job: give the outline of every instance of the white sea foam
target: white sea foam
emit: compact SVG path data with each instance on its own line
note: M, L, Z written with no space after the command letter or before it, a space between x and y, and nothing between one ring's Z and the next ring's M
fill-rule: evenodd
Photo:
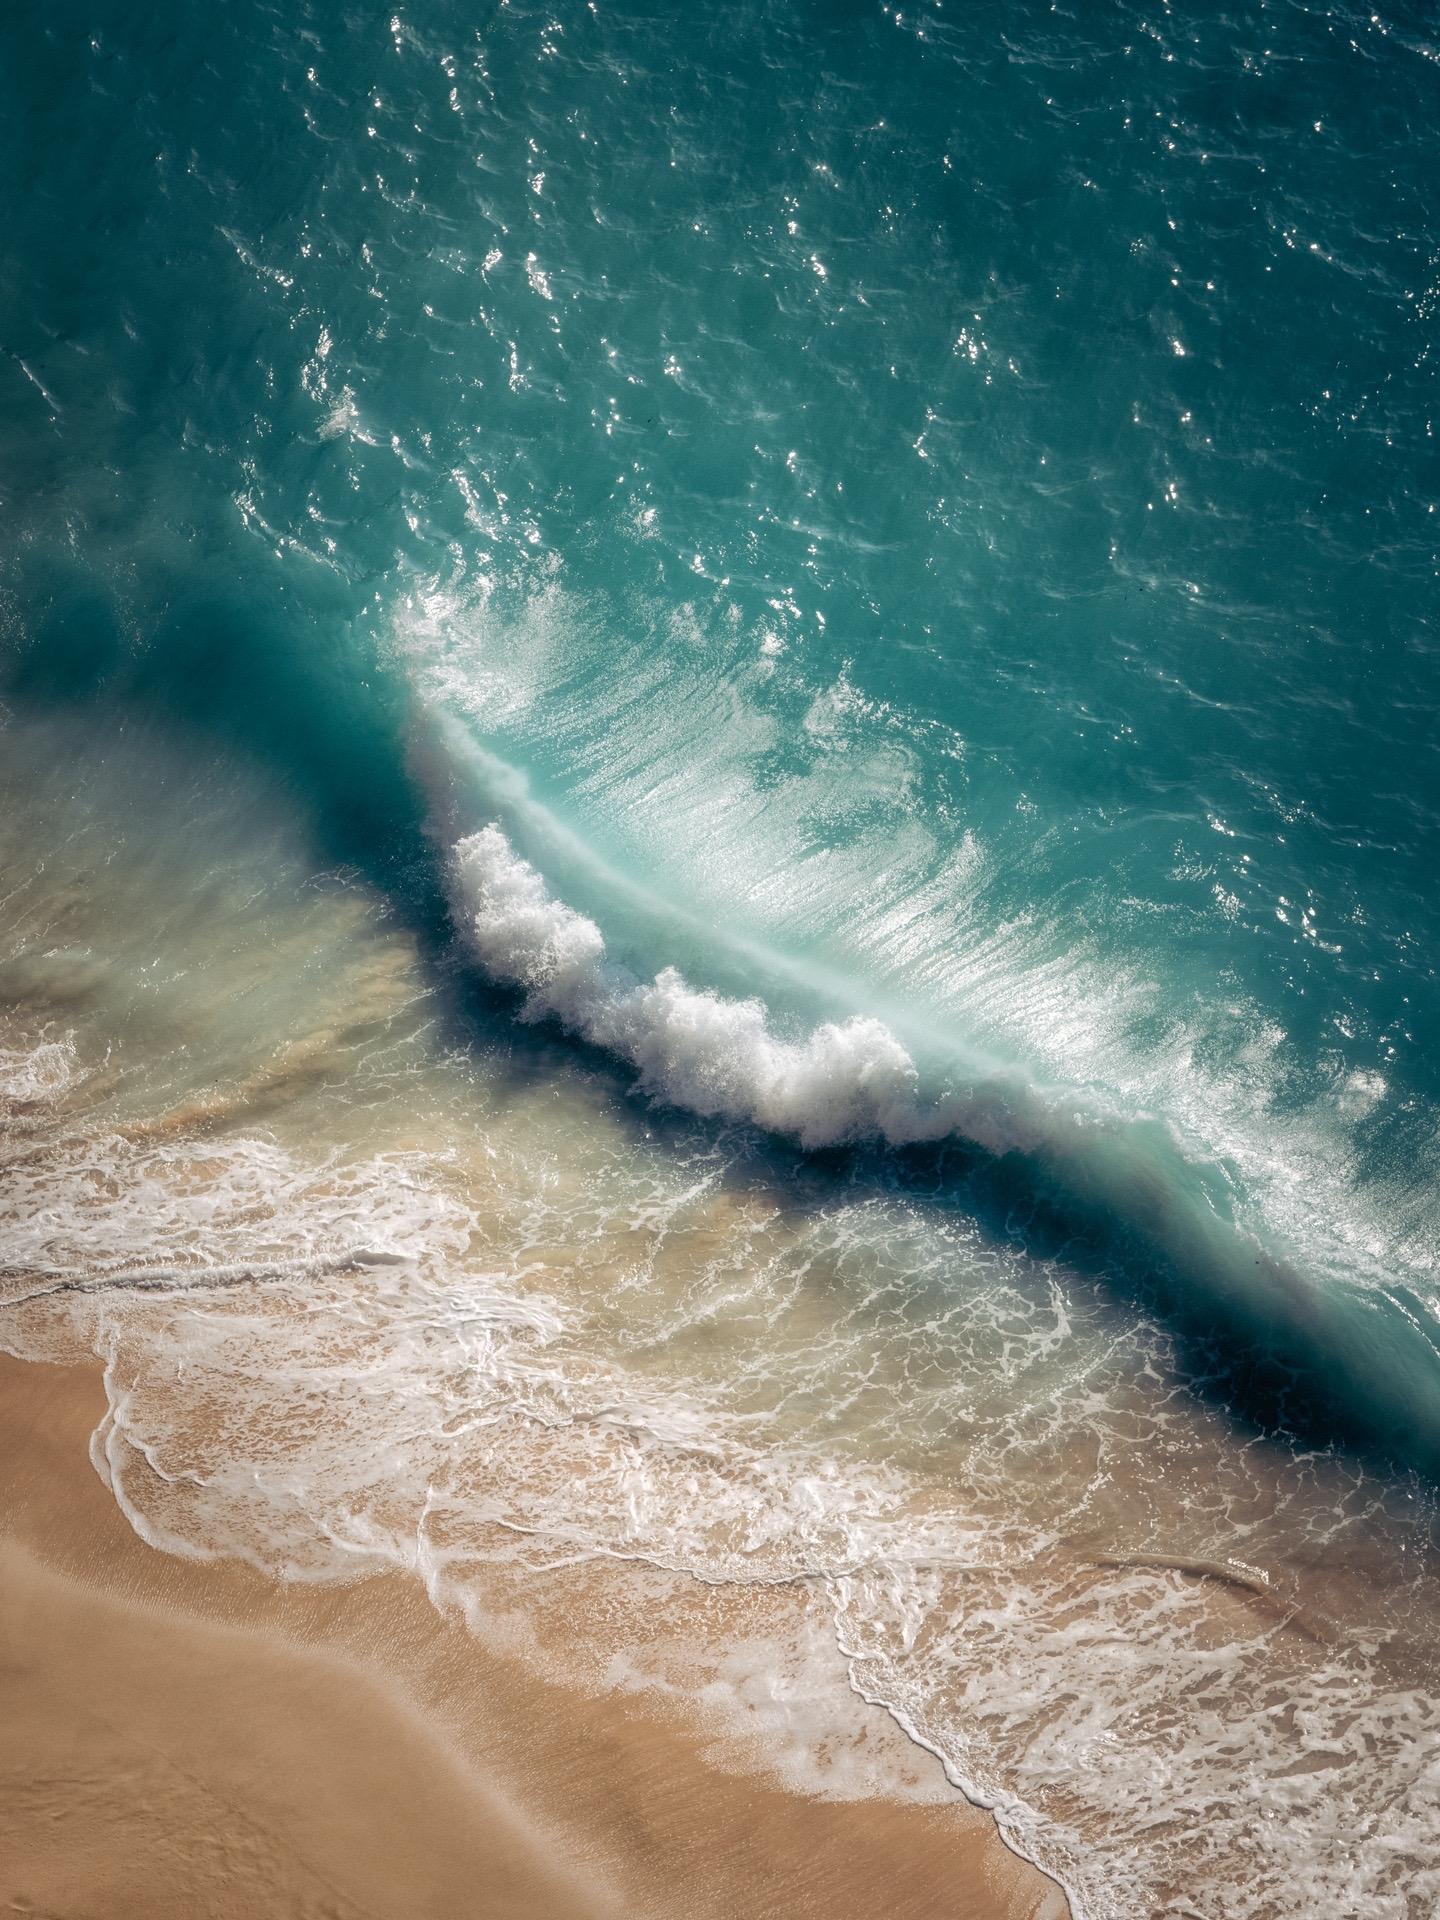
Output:
M74 1041L68 1035L65 1039L41 1041L33 1044L0 1048L0 1104L15 1110L33 1106L48 1107L60 1099L72 1084L76 1073Z
M291 1579L331 1580L402 1567L486 1632L493 1584L560 1570L634 1569L637 1606L665 1609L690 1580L762 1597L763 1621L691 1656L619 1634L606 1682L695 1696L716 1727L812 1790L936 1794L938 1776L905 1768L873 1733L856 1749L846 1686L885 1709L1024 1849L1070 1884L1079 1910L1098 1918L1169 1909L1259 1917L1311 1910L1413 1920L1440 1889L1424 1862L1440 1800L1440 1717L1424 1686L1376 1663L1382 1634L1296 1633L1249 1585L1170 1564L1094 1558L1031 1468L1047 1447L1084 1495L1088 1449L1110 1458L1142 1411L1113 1404L1099 1343L1073 1380L1046 1371L1077 1341L1076 1312L1025 1304L1024 1271L987 1268L973 1304L960 1289L967 1240L894 1209L843 1208L820 1232L872 1277L848 1310L841 1266L823 1324L782 1340L775 1314L822 1250L808 1225L790 1257L750 1247L752 1226L682 1167L652 1192L641 1169L567 1188L496 1134L497 1192L516 1218L510 1247L437 1157L417 1152L311 1164L257 1136L182 1139L73 1134L59 1118L7 1169L6 1266L12 1295L46 1293L0 1311L0 1339L15 1352L61 1357L61 1327L105 1358L109 1411L94 1440L94 1462L139 1533L168 1552L241 1558ZM837 1446L836 1416L850 1393L878 1391L877 1341L893 1354L894 1418L910 1426L978 1421L962 1473L931 1482L878 1451ZM764 1406L687 1365L686 1328L714 1321L743 1275L762 1332L753 1364L776 1373ZM490 935L515 967L556 919L512 860ZM633 1310L645 1316L628 1341L597 1255L613 1230L653 1248ZM1231 1498L1249 1551L1261 1488L1239 1455L1195 1466L1222 1515ZM936 1364L955 1340L978 1369L994 1348L997 1428ZM532 985L585 978L596 951L578 916L560 917L554 963ZM1311 1468L1297 1468L1285 1498L1308 1504L1319 1539L1355 1526ZM1176 1509L1198 1432L1165 1406L1145 1415L1174 1464ZM919 1289L930 1299L911 1322L876 1319ZM580 1243L573 1272L528 1250Z
M926 1103L913 1057L883 1021L863 1016L823 1023L799 1042L780 1037L763 1003L690 987L675 967L664 967L650 983L639 983L607 960L605 940L594 922L551 897L539 872L518 856L499 827L492 824L456 842L448 856L457 921L490 977L524 990L526 1019L554 1018L578 1036L631 1062L646 1092L703 1116L753 1123L814 1149L873 1137L898 1145L940 1140L957 1131L995 1148L1016 1144L1015 1126L1001 1124L996 1105L950 1097Z

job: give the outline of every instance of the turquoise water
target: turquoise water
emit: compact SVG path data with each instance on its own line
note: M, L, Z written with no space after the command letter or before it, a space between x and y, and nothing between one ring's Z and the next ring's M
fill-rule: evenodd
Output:
M739 5L719 12L425 3L398 10L296 5L23 7L2 30L7 223L0 239L0 605L20 874L83 843L78 893L108 861L93 833L146 784L105 742L147 739L193 827L147 888L241 870L281 918L301 859L417 941L420 991L460 998L447 1048L522 1054L556 1115L582 1096L614 1107L618 1157L640 1184L727 1154L814 1221L870 1206L832 1237L817 1324L848 1324L847 1260L889 1304L865 1335L895 1376L886 1420L846 1429L855 1458L931 1471L974 1420L969 1486L988 1488L1025 1412L999 1355L1033 1340L1083 1509L1099 1476L1126 1488L1104 1525L1154 1553L1144 1436L1184 1402L1186 1474L1252 1471L1265 1490L1168 1552L1316 1582L1324 1612L1353 1541L1333 1520L1341 1481L1379 1572L1348 1631L1373 1653L1428 1583L1440 1426L1436 845L1440 828L1434 199L1440 46L1427 8ZM1360 1840L1310 1837L1261 1885L1241 1818L1206 1864L1173 1865L1197 1910L1310 1911L1418 1914L1438 1871L1423 1809L1374 1870ZM996 1738L984 1767L959 1757L965 1713L872 1687L1010 1812L1010 1830L1102 1913L1112 1864L1149 1842L1050 1790ZM14 1016L27 1047L148 1045L119 989L35 987L39 935L16 921ZM1422 1633L1397 1662L1420 1720L1354 1733L1382 1683L1355 1669L1338 1723L1385 1806L1429 1776L1431 1646ZM264 814L252 854L215 854L200 799L233 787L235 817ZM993 1301L997 1260L1027 1305L972 1340L937 1330ZM117 896L84 941L140 979ZM1040 1601L1009 1658L1067 1671ZM1103 1471L1081 1470L1103 1404L1130 1435ZM426 1121L438 1152L470 1127L463 1099L436 1096ZM284 1144L340 1152L343 1100ZM1224 1763L1288 1778L1254 1728ZM188 980L239 948L194 925ZM150 796L126 844L167 832ZM277 817L307 852L271 859ZM661 1173L650 1126L678 1130Z

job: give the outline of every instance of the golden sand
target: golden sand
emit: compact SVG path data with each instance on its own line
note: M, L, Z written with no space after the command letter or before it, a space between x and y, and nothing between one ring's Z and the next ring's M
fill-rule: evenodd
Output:
M198 1565L158 1554L136 1538L87 1460L87 1439L105 1406L98 1372L0 1359L0 1912L90 1920L465 1920L469 1916L653 1916L655 1920L756 1920L825 1915L851 1920L1061 1920L1066 1906L1055 1887L1005 1848L987 1817L959 1801L940 1806L815 1798L713 1763L701 1732L635 1696L561 1688L476 1642L459 1622L440 1618L416 1583L396 1574L345 1587L281 1586L238 1564Z

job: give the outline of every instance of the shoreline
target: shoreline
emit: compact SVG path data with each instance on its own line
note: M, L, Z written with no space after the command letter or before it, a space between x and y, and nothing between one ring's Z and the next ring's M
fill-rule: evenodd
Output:
M16 1731L0 1785L0 1904L61 1920L173 1914L304 1916L306 1920L458 1920L465 1914L544 1920L673 1915L678 1898L695 1920L762 1920L775 1913L847 1915L847 1920L1068 1920L1061 1889L1007 1847L990 1817L967 1803L819 1797L716 1759L698 1718L619 1689L593 1692L550 1680L436 1612L417 1579L396 1572L349 1585L282 1585L241 1564L177 1561L139 1540L90 1464L87 1443L106 1405L97 1365L57 1366L0 1357L0 1717Z

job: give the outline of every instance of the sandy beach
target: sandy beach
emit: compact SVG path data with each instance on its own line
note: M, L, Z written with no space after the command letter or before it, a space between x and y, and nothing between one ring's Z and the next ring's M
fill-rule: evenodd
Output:
M184 1916L415 1920L430 1916L776 1915L963 1916L967 1920L1060 1920L1066 1908L1053 1886L1004 1848L987 1817L968 1807L812 1798L711 1763L695 1730L630 1696L575 1693L479 1646L460 1623L439 1618L418 1586L396 1575L344 1587L282 1587L237 1564L187 1564L151 1550L131 1530L87 1459L88 1437L105 1408L98 1370L0 1361L0 1720L8 1730L0 1767L0 1910L65 1920Z

